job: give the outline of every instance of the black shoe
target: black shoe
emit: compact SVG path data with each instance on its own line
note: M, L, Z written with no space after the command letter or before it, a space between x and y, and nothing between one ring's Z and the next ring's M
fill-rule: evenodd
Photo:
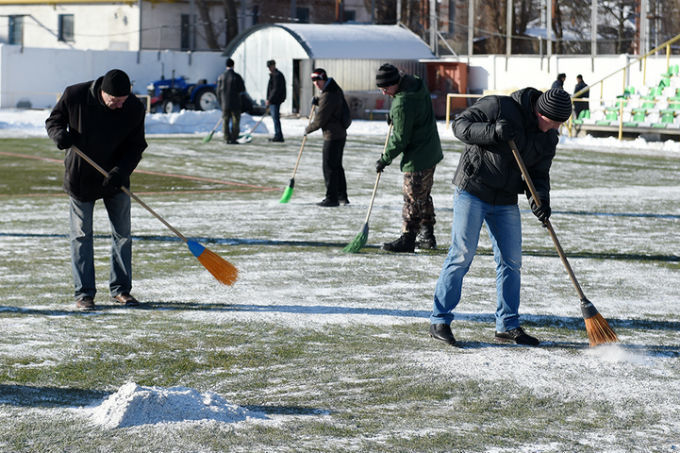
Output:
M95 310L95 304L93 298L88 296L83 296L76 301L76 307L81 310L86 311L90 311Z
M335 207L339 206L339 202L337 200L335 201L324 198L321 202L317 203L318 206L325 207Z
M425 226L422 226L416 240L415 244L417 248L422 249L427 249L432 250L436 249L436 241L433 230L433 225L429 225Z
M402 234L399 238L392 242L384 243L382 248L387 251L399 253L410 253L414 252L415 248L415 233L408 232Z
M269 142L284 142L284 139L282 137L278 138L279 137L276 137L268 139Z
M540 343L538 339L529 335L525 333L521 326L517 328L513 329L503 332L495 332L495 340L499 342L504 342L508 343L513 342L517 344L523 345L536 346Z
M452 346L456 346L456 341L448 324L438 323L440 324L431 324L429 330L430 336L435 339L442 341Z
M235 140L228 140L227 143L228 144L232 145L235 144L239 144L239 142Z

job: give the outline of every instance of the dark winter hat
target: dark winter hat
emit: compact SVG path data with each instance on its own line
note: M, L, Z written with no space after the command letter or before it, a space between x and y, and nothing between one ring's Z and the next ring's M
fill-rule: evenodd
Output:
M314 69L311 75L311 80L313 81L320 80L324 81L328 79L327 74L325 70L321 68L317 68L315 69Z
M109 95L117 97L130 95L131 89L131 83L129 77L124 71L118 69L114 69L109 71L104 75L101 87L101 89Z
M565 91L558 88L553 88L542 93L536 102L536 107L539 113L552 120L558 122L566 122L572 113L572 105L570 95Z
M228 58L226 61L226 67L234 67L234 60L232 58Z
M391 86L399 83L400 77L399 71L396 67L388 63L384 63L386 64L381 65L377 72L376 77L376 83L378 87L383 88Z
M275 60L271 59L272 60L268 60L266 64L267 64L267 67L275 66L276 64Z

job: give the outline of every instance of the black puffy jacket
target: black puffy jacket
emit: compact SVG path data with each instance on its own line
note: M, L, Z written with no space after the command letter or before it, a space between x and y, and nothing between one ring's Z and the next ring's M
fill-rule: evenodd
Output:
M144 133L145 107L136 96L130 95L120 109L112 110L105 105L100 96L102 77L94 81L77 84L67 87L53 109L46 121L46 127L49 137L58 144L64 135L70 135L70 142L109 172L114 167L118 167L123 176L129 177L141 159L142 153L147 146ZM69 195L81 201L93 201L107 195L102 185L104 177L99 172L70 149L66 152L65 164L64 188Z
M503 119L510 123L515 133L515 141L538 193L541 199L549 200L550 184L549 171L555 154L558 141L558 132L553 129L543 133L538 127L538 121L534 109L535 102L542 92L533 88L526 88L505 96L492 95L483 97L456 118L454 126L454 135L467 145L460 159L453 181L456 186L476 196L487 203L499 205L517 204L518 199L517 195L527 190L519 168L507 142L498 141L495 132L496 121Z

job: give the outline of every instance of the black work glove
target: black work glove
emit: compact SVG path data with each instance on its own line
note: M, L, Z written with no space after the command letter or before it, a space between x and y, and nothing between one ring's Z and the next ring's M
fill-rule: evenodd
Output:
M388 113L387 112L386 118L387 124L390 125L392 124L392 119L390 114Z
M510 124L507 120L503 119L499 119L495 124L495 132L496 140L500 142L507 142L515 137L515 132Z
M102 187L106 189L118 189L122 186L129 186L129 177L122 172L119 167L115 167L110 170L105 178L102 183Z
M69 131L65 130L57 137L56 138L56 144L58 149L63 150L70 148L73 144L72 136L71 135Z
M551 209L549 200L540 199L540 207L538 206L533 197L529 196L529 201L532 212L543 224L550 218L551 214Z
M381 173L387 165L387 164L382 161L382 159L378 159L376 162L376 171L377 173Z
M313 97L311 104L317 106L319 105L319 98L315 96L316 97Z

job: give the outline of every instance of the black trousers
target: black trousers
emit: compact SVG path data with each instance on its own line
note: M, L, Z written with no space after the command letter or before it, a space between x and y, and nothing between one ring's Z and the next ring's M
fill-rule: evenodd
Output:
M323 173L326 187L326 191L325 198L331 201L347 200L347 188L344 170L342 163L343 154L346 138L335 140L325 140L323 145L322 162Z

